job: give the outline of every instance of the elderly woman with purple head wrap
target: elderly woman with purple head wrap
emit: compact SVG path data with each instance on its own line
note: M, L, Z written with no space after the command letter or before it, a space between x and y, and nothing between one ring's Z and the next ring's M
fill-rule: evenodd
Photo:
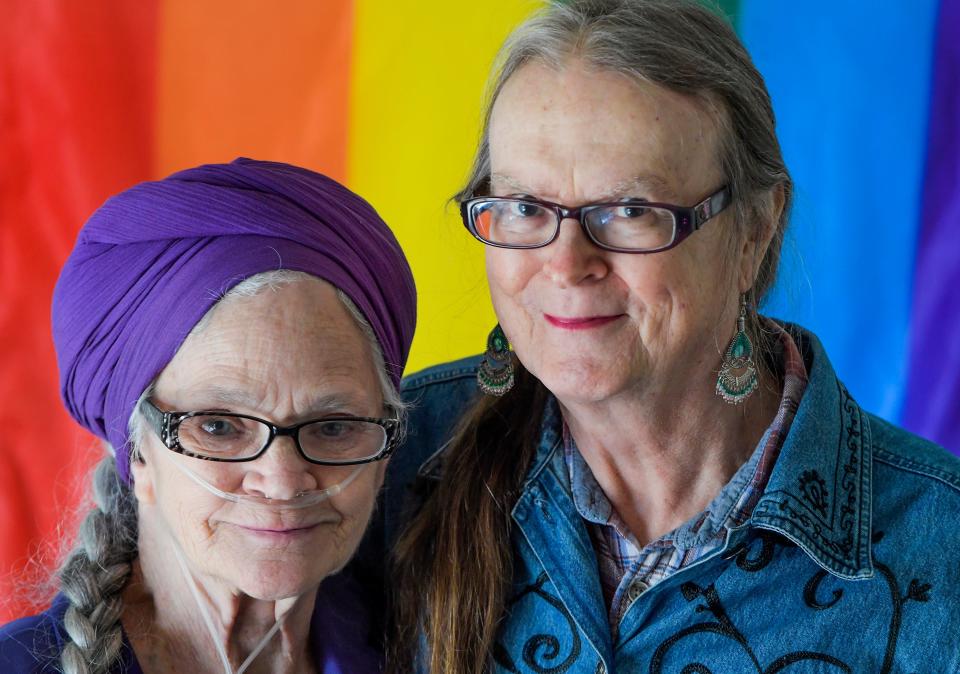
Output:
M411 272L391 231L367 203L331 179L294 166L240 159L230 164L203 166L127 190L106 202L86 223L57 283L52 310L64 402L79 423L109 442L110 454L94 469L94 505L81 526L77 543L59 571L61 591L47 612L0 628L0 670L21 672L363 672L380 670L380 657L370 643L362 602L350 580L335 575L353 555L373 510L385 463L402 430L404 409L396 391L415 328L415 291Z

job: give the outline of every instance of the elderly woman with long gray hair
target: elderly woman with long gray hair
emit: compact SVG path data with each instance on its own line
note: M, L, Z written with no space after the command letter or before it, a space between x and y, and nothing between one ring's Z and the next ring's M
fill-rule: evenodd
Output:
M203 166L131 188L106 202L84 226L58 281L53 304L53 324L64 399L75 420L108 442L111 449L94 472L94 506L80 527L79 540L59 572L60 591L47 612L0 627L0 671L80 674L132 672L328 672L379 672L383 660L358 583L336 574L353 555L371 515L387 458L399 440L404 408L397 390L415 324L415 289L409 267L391 231L365 201L325 176L284 164L239 159L231 164Z
M945 451L864 411L841 384L819 340L806 329L758 315L758 307L774 281L792 196L792 182L780 152L769 92L730 25L702 5L688 0L574 0L554 3L521 25L505 43L495 77L480 148L459 200L465 229L484 246L490 293L498 320L484 354L407 377L403 391L412 407L406 444L388 470L383 545L395 550L396 668L443 673L507 672L695 674L765 672L960 672L960 462Z

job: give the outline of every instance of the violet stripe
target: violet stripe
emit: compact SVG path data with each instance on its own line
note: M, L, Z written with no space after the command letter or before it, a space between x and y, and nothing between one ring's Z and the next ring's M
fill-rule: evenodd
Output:
M914 276L908 385L902 423L910 430L943 445L960 456L960 245L956 236L960 225L960 0L941 0L935 48L925 181L922 198L921 225Z

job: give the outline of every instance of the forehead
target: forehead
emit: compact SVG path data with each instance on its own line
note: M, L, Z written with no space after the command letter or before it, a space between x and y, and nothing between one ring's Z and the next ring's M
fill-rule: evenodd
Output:
M531 192L538 196L562 199L593 200L630 195L682 201L702 196L704 192L718 187L721 177L718 166L715 116L702 101L651 84L641 83L620 74L589 69L574 60L559 70L535 61L524 65L505 83L493 107L490 124L491 171L494 191Z
M202 329L191 334L157 381L157 392L180 405L207 404L222 402L230 407L253 408L289 404L291 413L329 401L360 404L379 395L372 357L365 337L330 285L324 282L309 280L290 283L274 289L266 289L251 297L228 297L216 306Z

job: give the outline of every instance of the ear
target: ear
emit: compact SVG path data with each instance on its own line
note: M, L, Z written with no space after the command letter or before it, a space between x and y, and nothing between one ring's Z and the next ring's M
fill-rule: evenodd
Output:
M153 468L142 455L142 449L140 455L131 457L130 468L131 475L133 479L133 491L138 501L142 504L147 504L151 505L156 502L156 498Z
M746 293L755 283L760 264L766 254L773 236L778 226L783 212L785 201L785 192L783 183L779 183L769 191L764 200L768 205L760 220L750 230L748 236L744 238L740 252L739 289L741 294Z

